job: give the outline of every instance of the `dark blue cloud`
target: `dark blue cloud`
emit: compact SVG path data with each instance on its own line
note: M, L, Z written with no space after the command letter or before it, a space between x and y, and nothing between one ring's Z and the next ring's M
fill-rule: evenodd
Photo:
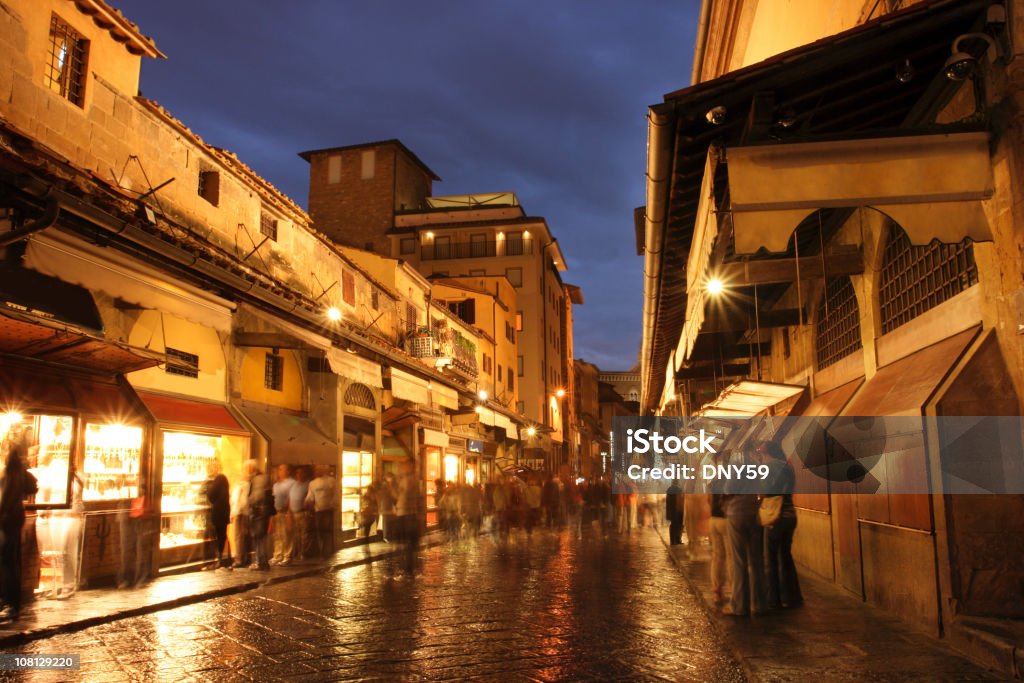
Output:
M583 287L586 304L575 311L575 354L607 368L625 368L634 364L639 344L642 301L642 263L633 248L632 208L644 203L646 106L688 83L698 3L655 0L641 3L577 0L550 3L498 0L433 3L337 0L298 3L111 0L168 54L169 60L146 60L141 88L213 144L226 147L301 204L306 204L308 166L294 154L300 150L399 137L445 180L434 187L438 195L514 190L530 214L545 216L561 244L570 268L564 278Z

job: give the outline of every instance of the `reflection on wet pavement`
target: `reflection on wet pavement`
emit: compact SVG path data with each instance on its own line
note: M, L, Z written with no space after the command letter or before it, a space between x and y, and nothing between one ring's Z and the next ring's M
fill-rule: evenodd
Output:
M574 538L567 532L535 532L532 539L521 533L499 546L486 537L422 552L422 574L414 580L392 580L385 561L270 586L252 592L124 620L29 644L22 651L44 653L82 653L82 667L77 680L97 681L260 680L427 680L479 678L509 680L742 680L744 676L654 533L646 529L621 539ZM31 681L76 680L67 672L31 673Z

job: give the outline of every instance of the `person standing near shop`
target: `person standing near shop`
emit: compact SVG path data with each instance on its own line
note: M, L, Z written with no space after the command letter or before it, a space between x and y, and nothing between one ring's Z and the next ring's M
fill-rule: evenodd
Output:
M403 568L409 578L413 578L416 571L416 559L421 531L423 504L419 479L416 475L416 460L410 456L402 465L401 470L396 482L396 525L400 531L400 541L403 545Z
M306 559L311 553L308 515L305 508L305 502L309 487L309 479L306 466L297 466L294 472L294 483L289 492L290 521L292 530L293 548L293 559Z
M334 544L335 510L337 504L338 488L335 478L329 474L327 466L317 464L315 472L317 476L310 482L306 500L307 508L311 507L313 514L315 540L318 556L325 559L332 555L335 548Z
M241 481L234 488L231 495L230 518L234 539L234 567L241 568L248 566L250 550L250 509L249 504L250 482L253 475L250 462L255 466L255 461L248 461L243 464Z
M733 482L727 484L726 492L730 494L725 509L727 524L731 573L731 592L729 604L723 609L723 614L737 616L764 613L766 609L764 581L763 529L758 521L759 498L747 482Z
M791 552L792 541L797 523L797 517L792 497L795 486L795 473L782 448L777 442L769 441L759 451L763 463L768 465L770 473L765 485L765 490L782 496L781 512L778 519L765 529L765 537L767 561L767 596L768 606L773 609L799 607L803 602L797 571Z
M677 480L673 480L671 485L666 492L666 520L669 526L670 545L680 545L682 541L683 503L683 492Z
M22 605L22 573L21 538L25 517L24 499L38 492L38 484L35 477L25 467L26 444L23 436L8 445L5 461L5 467L0 484L0 532L3 536L0 554L0 582L2 582L2 594L6 607L3 617L12 620L17 619Z
M273 536L274 550L270 563L283 566L291 564L294 553L294 529L290 512L290 493L295 484L291 466L287 464L282 464L277 467L277 480L273 485L274 510L273 527Z
M208 472L209 476L204 485L206 500L209 506L207 515L209 528L207 536L212 539L216 564L209 568L230 567L230 555L226 553L227 537L227 527L231 517L231 500L229 482L224 474L219 461L215 460L210 463Z
M120 562L117 580L117 588L139 587L149 579L151 559L150 538L151 533L149 525L153 516L151 501L146 494L147 482L144 477L140 477L137 497L132 500L129 508L121 512L119 523L120 529Z
M274 503L271 485L269 479L259 468L255 460L251 460L246 463L251 469L250 487L248 500L249 508L249 519L250 541L252 545L254 556L253 564L249 568L255 570L265 571L270 569L267 547L267 535L273 513Z

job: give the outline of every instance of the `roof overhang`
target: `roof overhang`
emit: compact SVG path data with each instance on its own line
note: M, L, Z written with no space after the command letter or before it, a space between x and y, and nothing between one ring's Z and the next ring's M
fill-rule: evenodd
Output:
M775 407L807 391L804 386L746 380L731 385L723 390L716 399L702 407L698 414L710 417L743 417L770 414Z

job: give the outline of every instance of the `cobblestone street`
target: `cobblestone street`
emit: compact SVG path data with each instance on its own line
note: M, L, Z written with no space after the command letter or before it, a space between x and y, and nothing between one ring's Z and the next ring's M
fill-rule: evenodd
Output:
M440 546L423 551L422 575L415 582L389 579L386 561L275 585L239 595L120 621L32 643L18 650L42 653L82 653L81 681L159 680L338 680L375 678L383 680L495 679L508 680L743 680L742 669L714 635L716 631L655 533L645 530L624 538L574 540L569 533L536 532L531 539L519 531L504 548L484 537L454 546ZM24 674L34 681L75 680L66 672Z

